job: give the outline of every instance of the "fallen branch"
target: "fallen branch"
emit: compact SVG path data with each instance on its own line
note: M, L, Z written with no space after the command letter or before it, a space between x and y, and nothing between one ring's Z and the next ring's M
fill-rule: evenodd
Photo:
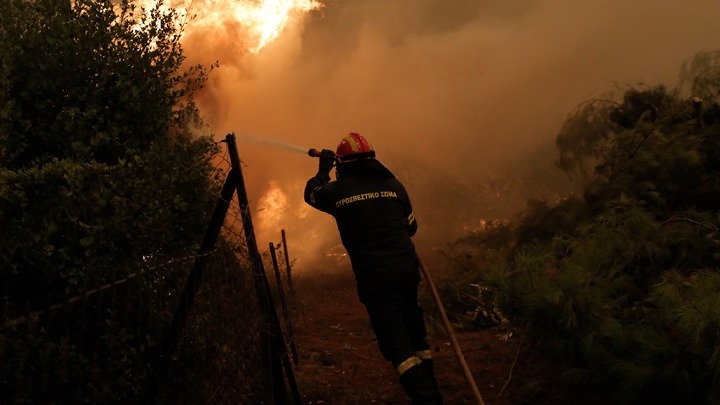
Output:
M501 396L508 385L512 378L513 371L518 359L520 351L522 340L519 340L516 352L515 357L510 368L508 377L506 381L497 396L498 398Z
M718 233L718 229L713 223L702 222L695 220L691 218L674 216L666 220L663 225L673 222L682 221L691 223L705 228Z

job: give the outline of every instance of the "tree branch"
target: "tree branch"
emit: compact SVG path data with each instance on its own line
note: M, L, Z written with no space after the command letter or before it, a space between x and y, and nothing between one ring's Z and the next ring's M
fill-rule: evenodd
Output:
M504 392L504 391L508 385L512 378L513 371L518 359L522 342L522 338L518 343L518 344L514 360L509 371L509 374L507 379L497 396L499 398Z

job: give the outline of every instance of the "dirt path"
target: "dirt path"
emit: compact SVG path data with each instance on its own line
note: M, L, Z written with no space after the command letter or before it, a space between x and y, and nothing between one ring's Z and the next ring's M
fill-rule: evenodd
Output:
M408 401L393 368L381 357L364 308L357 298L351 273L299 278L296 283L297 302L293 328L300 362L295 369L295 375L304 404L406 404ZM503 340L496 330L457 333L458 341L486 405L535 404L563 404L578 403L578 399L567 393L560 395L554 390L554 382L557 377L556 368L529 355L529 349L518 349L518 338ZM434 351L437 378L447 404L475 404L473 396L444 329L438 328L428 337ZM584 405L593 403L584 397ZM436 311L436 308L426 308L426 312Z

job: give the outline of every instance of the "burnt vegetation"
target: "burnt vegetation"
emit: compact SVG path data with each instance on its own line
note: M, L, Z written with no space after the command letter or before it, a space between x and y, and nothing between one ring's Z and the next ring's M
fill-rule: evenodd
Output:
M583 196L555 202L533 201L515 221L490 225L451 244L451 271L454 283L469 291L481 284L492 291L491 298L526 344L526 350L545 353L563 364L563 382L574 388L615 393L617 403L673 403L720 404L720 272L718 268L720 241L720 195L720 68L718 51L699 54L683 67L679 89L643 85L627 88L621 97L586 101L570 114L557 137L558 167L585 183ZM459 311L476 303L461 299L453 304Z

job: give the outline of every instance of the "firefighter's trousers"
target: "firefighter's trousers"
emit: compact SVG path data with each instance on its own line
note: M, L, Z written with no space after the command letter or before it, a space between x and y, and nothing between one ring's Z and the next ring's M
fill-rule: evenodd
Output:
M423 312L418 303L418 279L407 279L380 286L374 285L370 287L358 285L358 293L361 301L366 308L383 357L392 363L398 372L401 383L414 405L441 404L442 400L433 371L432 362L432 353L426 339L426 331Z

